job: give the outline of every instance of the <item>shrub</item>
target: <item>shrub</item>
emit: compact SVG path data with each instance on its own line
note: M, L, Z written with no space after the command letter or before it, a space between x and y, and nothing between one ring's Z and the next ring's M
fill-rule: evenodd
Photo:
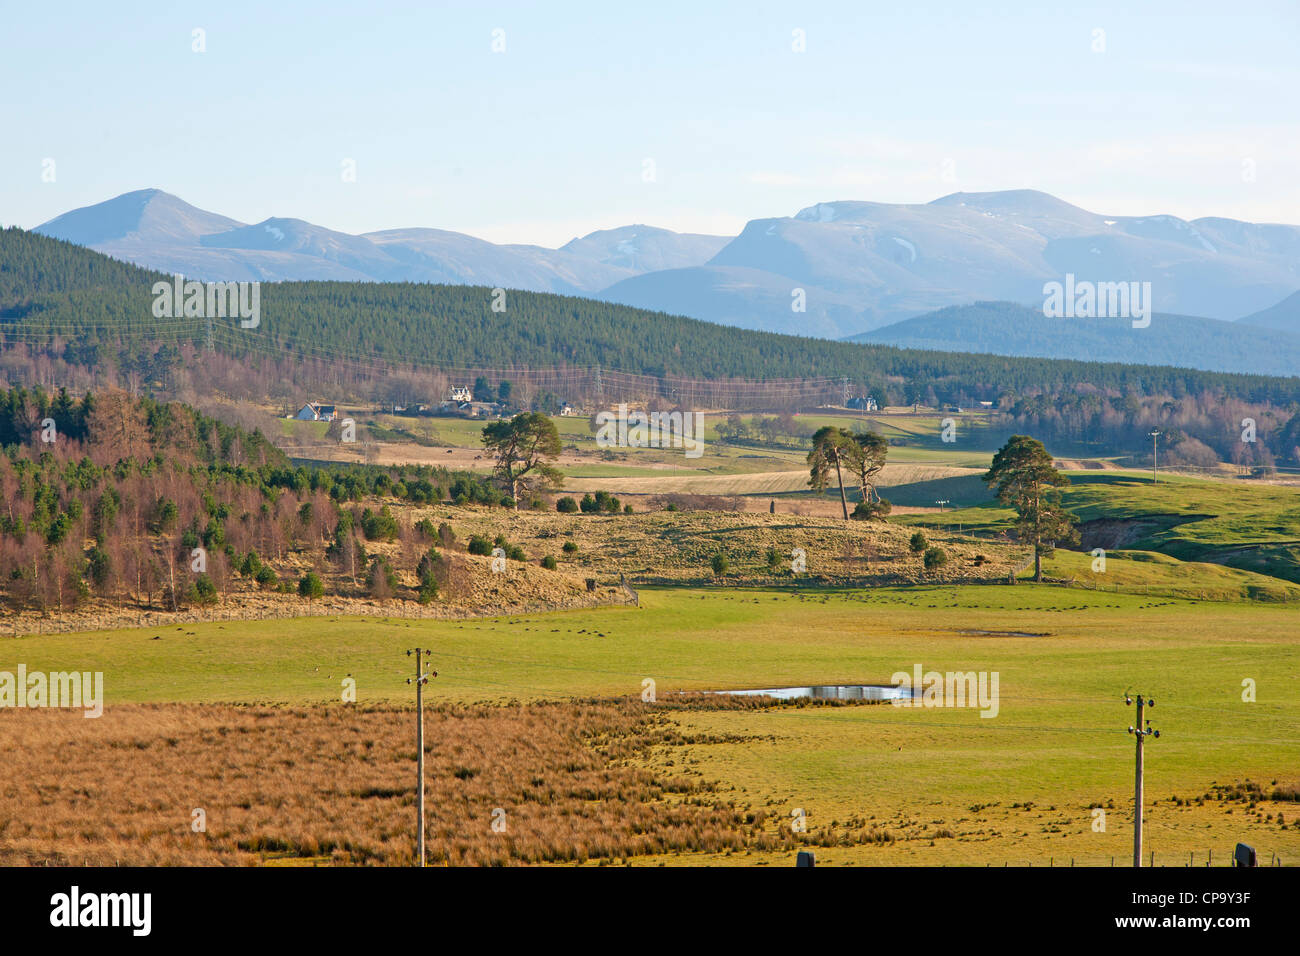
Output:
M543 568L550 570L555 570L557 566L557 561L555 557L550 554L542 559L541 563Z
M529 559L520 545L507 544L504 549L508 558L515 561L525 562Z
M562 549L565 554L571 555L575 553L580 549L576 542L572 541L567 541L563 544Z
M376 540L393 541L398 535L398 525L389 508L386 504L378 513L365 509L362 514L360 523L363 533L367 540Z
M422 518L414 523L414 530L420 535L421 539L427 541L432 540L436 537L437 533L430 519L426 518Z
M262 565L255 574L255 579L256 583L265 589L274 589L278 584L278 577L272 568L266 565Z
M713 572L715 576L723 576L728 572L730 567L728 558L725 553L719 551L712 556L710 564Z
M375 556L370 564L366 580L367 591L372 597L382 600L392 596L398 585L398 580L388 560L380 556Z
M314 572L308 572L300 578L298 585L298 591L299 595L310 600L318 598L322 596L324 592L323 583L318 575Z
M439 593L439 578L445 575L447 560L442 558L434 548L430 548L420 559L416 571L419 583L417 594L418 599L421 604L427 604L437 598Z
M926 570L932 570L941 567L947 563L948 557L946 553L943 549L936 547L930 547L925 551L923 561Z
M482 556L487 556L491 554L494 545L486 538L480 535L473 535L468 543L467 549L470 554Z
M912 535L909 543L911 551L915 553L919 553L925 551L928 545L927 539L921 531L917 531Z
M572 496L566 496L559 499L556 503L556 508L557 512L569 514L579 512L579 507L578 503Z
M777 568L781 560L781 554L774 548L768 548L765 556L768 569L773 569Z
M259 571L262 569L263 565L256 552L250 550L239 563L237 569L242 576L250 578L255 578Z
M206 574L200 574L190 586L185 595L190 602L205 606L217 603L217 590L215 585Z
M886 499L870 502L859 502L850 517L860 520L883 520L892 510L892 504Z
M621 504L617 498L602 490L596 492L594 496L589 493L584 495L579 506L582 513L617 513L621 508Z

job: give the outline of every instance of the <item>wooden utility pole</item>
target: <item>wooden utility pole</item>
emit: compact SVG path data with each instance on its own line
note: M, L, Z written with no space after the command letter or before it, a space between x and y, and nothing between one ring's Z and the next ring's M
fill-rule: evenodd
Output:
M1157 453L1158 438L1162 433L1157 430L1153 430L1150 435L1153 439L1153 484L1158 484Z
M418 815L417 826L418 866L425 867L425 803L423 709L422 710L423 688L431 676L437 677L436 671L428 671L422 659L422 654L426 659L432 652L418 648L407 650L407 656L415 656L415 677L407 680L408 685L414 681L416 687L417 701L417 811Z
M1149 720L1144 720L1144 708L1148 706L1155 707L1155 700L1148 700L1140 694L1136 695L1137 717L1136 727L1130 725L1128 732L1136 737L1134 817L1134 837L1133 866L1139 869L1142 865L1144 778L1144 739L1148 736L1160 737L1159 731L1150 729ZM1125 699L1126 706L1134 703L1134 699L1126 694Z

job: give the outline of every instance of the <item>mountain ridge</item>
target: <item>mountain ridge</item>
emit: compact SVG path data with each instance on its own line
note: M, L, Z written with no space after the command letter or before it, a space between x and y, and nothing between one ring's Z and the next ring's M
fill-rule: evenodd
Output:
M843 338L953 306L989 301L1041 304L1044 284L1071 274L1086 282L1150 281L1156 311L1226 320L1265 312L1300 287L1300 226L1204 217L1189 221L1172 216L1104 216L1034 189L952 193L926 203L904 204L851 200L815 203L788 216L753 219L734 237L688 234L640 224L599 230L553 249L527 244L496 244L448 230L412 227L351 235L298 219L273 217L251 225L199 209L164 191L148 188L63 214L34 230L148 267L205 279L268 280L410 281L478 285L582 296L757 330Z

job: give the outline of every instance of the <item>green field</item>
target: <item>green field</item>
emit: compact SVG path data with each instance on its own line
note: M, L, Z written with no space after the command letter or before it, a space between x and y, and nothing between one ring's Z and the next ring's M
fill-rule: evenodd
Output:
M103 670L109 719L114 703L132 701L339 703L342 679L355 678L359 704L409 700L407 647L428 646L438 673L429 700L496 701L587 696L638 696L648 677L662 700L684 691L836 683L888 683L898 670L995 671L1000 675L999 713L990 720L974 709L909 709L890 706L786 707L765 711L679 711L673 717L704 741L690 750L690 769L761 805L806 811L810 829L852 816L879 820L901 835L895 844L820 850L826 862L1044 863L1070 856L1094 865L1126 853L1132 773L1131 711L1121 701L1126 689L1153 695L1159 705L1150 715L1163 736L1150 745L1147 787L1152 806L1148 843L1158 854L1227 853L1238 837L1291 861L1300 859L1300 828L1249 816L1242 805L1176 806L1170 803L1239 782L1295 781L1300 767L1300 641L1293 608L1184 601L1025 585L886 589L798 594L757 590L646 590L640 607L455 622L338 618L211 623L166 628L4 639L0 668ZM1091 805L1110 808L1107 832L1092 832ZM1242 702L1243 680L1256 682L1258 701Z
M1262 484L1248 481L1214 481L1174 476L1163 477L1154 485L1148 477L1121 471L1091 472L1069 472L1070 486L1063 490L1063 504L1084 523L1095 522L1111 523L1099 531L1116 542L1111 547L1162 553L1182 561L1213 563L1300 583L1300 489L1292 486ZM900 518L901 523L925 526L960 527L964 531L986 534L1010 530L1014 516L1011 510L985 504L939 514L913 515ZM949 479L969 486L973 495L977 478ZM953 494L954 504L970 499Z

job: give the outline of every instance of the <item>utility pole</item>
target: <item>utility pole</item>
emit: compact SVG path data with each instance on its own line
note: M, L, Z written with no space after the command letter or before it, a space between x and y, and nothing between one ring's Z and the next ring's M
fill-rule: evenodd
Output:
M424 744L422 703L423 699L423 687L431 677L436 677L438 672L428 670L426 661L422 662L421 655L427 658L432 651L417 648L407 650L407 656L415 656L415 678L407 678L407 684L415 683L417 698L417 808L418 816L417 826L418 866L425 867L425 797L424 774Z
M1149 433L1153 440L1153 484L1158 484L1157 457L1157 448L1158 438L1162 433L1156 429Z
M1154 699L1146 699L1140 694L1136 694L1137 724L1128 728L1128 732L1136 736L1134 842L1133 863L1134 868L1141 868L1144 786L1144 739L1149 735L1159 739L1160 731L1150 729L1150 720L1144 720L1144 710L1146 706L1155 707ZM1126 693L1125 698L1126 706L1134 703L1134 698Z

